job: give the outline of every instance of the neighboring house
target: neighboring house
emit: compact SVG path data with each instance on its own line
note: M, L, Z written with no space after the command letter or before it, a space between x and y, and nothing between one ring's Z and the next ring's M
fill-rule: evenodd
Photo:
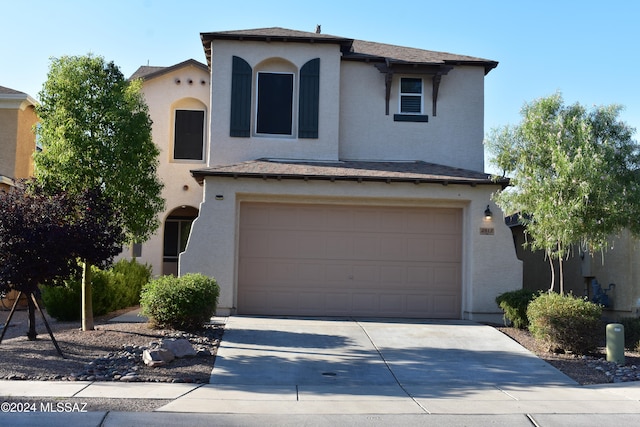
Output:
M198 207L202 199L202 189L193 179L190 173L191 169L206 165L208 153L206 147L209 129L209 112L210 78L207 66L194 60L188 60L170 67L140 67L130 78L143 80L142 90L152 121L152 139L160 150L158 174L164 184L163 195L166 201L165 211L160 214L161 226L151 238L140 246L132 248L132 255L137 257L138 261L151 265L154 275L171 274L178 275L178 254L184 250L192 221L198 216Z
M407 317L500 320L502 315L494 300L497 294L522 287L522 266L515 253L511 233L498 209L491 201L491 194L508 183L504 180L494 182L484 171L484 78L498 63L486 59L362 41L316 33L274 28L201 34L211 77L208 167L192 167L192 174L204 187L204 199L184 253L180 255L180 274L198 272L215 277L221 287L218 314L248 314ZM485 218L487 208L493 215Z
M605 251L591 256L575 248L563 262L564 292L580 296L604 305L604 317L608 319L640 315L640 264L636 261L640 256L640 242L626 230L616 236L612 236L610 247ZM524 227L512 217L507 217L507 224L511 227L518 257L523 263L523 288L533 290L548 290L551 282L551 271L549 261L543 251L533 251L522 246L525 242ZM554 260L554 272L556 279L560 276L558 262ZM555 285L554 291L559 292L559 284Z
M36 137L32 127L36 125L38 119L35 110L36 101L25 93L5 87L0 86L0 189L12 187L16 180L27 178L33 175L33 154L36 149Z

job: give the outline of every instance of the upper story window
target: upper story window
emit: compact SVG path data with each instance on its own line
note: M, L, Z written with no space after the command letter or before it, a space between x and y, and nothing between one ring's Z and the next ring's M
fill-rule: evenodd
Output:
M291 135L293 130L293 106L294 74L288 73L257 72L257 97L256 120L256 134Z
M202 161L204 158L203 154L204 148L204 138L205 112L201 110L175 110L174 142L173 155L174 160L191 160Z
M231 99L230 114L230 137L251 137L252 121L254 135L295 136L299 138L318 138L319 129L320 59L316 58L308 61L298 70L290 62L279 59L265 61L255 70L242 58L233 55L232 62ZM251 99L255 99L253 106Z
M428 122L428 116L424 114L424 87L422 78L400 78L399 91L399 114L394 114L394 121L411 122Z
M422 79L418 78L400 78L400 113L405 114L422 114L423 110L423 88Z

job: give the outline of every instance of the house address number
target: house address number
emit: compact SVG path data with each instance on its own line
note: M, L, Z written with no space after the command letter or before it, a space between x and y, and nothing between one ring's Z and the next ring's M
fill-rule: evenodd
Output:
M480 230L480 235L494 235L494 228L492 227L481 227Z

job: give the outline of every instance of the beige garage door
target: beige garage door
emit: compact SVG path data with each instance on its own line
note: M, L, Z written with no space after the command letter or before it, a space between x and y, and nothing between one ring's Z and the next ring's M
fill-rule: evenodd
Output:
M460 209L351 206L242 203L240 213L239 272L237 309L240 314L335 316L353 316L461 318L461 226L462 214Z

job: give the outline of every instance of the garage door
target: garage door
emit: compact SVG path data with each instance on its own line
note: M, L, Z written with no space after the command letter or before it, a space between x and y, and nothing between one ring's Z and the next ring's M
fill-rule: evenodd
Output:
M460 209L353 206L242 203L240 213L240 232L237 309L239 314L330 316L364 316L442 318L461 318L461 228L462 214Z

